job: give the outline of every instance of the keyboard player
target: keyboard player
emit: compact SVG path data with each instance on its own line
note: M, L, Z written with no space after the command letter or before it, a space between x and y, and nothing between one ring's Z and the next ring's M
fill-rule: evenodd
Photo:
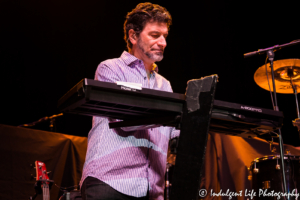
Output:
M108 200L112 199L125 200L141 199L142 200L151 199L162 200L164 191L164 178L166 167L166 159L169 139L179 136L179 131L169 127L161 127L127 132L119 128L115 129L109 129L108 124L112 119L101 117L93 117L93 125L88 137L88 145L81 183L82 199L95 199ZM119 58L111 59L101 62L96 71L95 80L110 82L120 81L138 83L142 84L143 88L172 92L171 83L158 73L158 68L155 62L162 61L164 50L167 45L166 40L172 20L171 16L167 10L159 5L148 3L140 3L132 11L127 14L124 26L124 38L127 43L128 52L125 50Z

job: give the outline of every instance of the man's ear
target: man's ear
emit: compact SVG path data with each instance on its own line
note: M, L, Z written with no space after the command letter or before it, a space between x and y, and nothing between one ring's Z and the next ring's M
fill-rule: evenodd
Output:
M137 43L137 37L135 31L132 29L130 29L128 33L128 38L133 45Z

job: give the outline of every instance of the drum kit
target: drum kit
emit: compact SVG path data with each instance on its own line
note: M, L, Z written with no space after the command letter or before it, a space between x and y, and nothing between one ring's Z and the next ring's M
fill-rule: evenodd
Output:
M266 156L259 158L254 159L251 164L249 168L248 167L249 173L248 180L252 181L252 189L258 194L263 191L265 193L269 193L272 191L279 192L283 192L284 190L282 182L282 176L280 172L280 155L269 155L271 156ZM290 155L286 154L284 157L285 173L287 189L287 193L294 194L298 194L297 187L299 188L300 178L300 156ZM261 197L259 198L257 194L257 196L253 199L261 199L260 198L274 200L278 198L273 195ZM297 198L298 197L293 195L286 199L292 200Z
M279 155L275 153L274 149L270 148L272 155L270 155L254 159L248 168L249 174L248 178L252 183L252 189L258 194L259 189L285 193L292 192L295 188L294 192L298 194L297 187L299 187L300 181L300 155L291 155L288 149L283 155L283 142L280 151L281 151ZM254 75L254 80L258 86L266 90L270 91L272 101L274 110L278 110L277 104L276 93L287 94L294 94L296 102L297 118L293 121L293 125L297 127L300 132L300 116L297 95L300 90L300 59L287 59L274 61L270 59L269 53L279 49L279 45L274 46L274 47L253 52L244 55L245 57L263 52L266 52L270 62L265 64L257 69ZM167 175L172 169L173 165L175 165L176 156L169 151L167 162ZM166 189L169 190L170 186L170 180L166 179ZM280 129L276 137L280 138L278 143L282 142ZM268 197L263 197L263 199L277 199L273 196ZM295 197L289 197L285 199L298 199ZM257 195L254 199L260 199ZM280 47L289 46L287 45L281 45ZM295 42L299 43L300 39ZM274 97L272 96L272 92L274 93ZM270 144L271 148L273 140ZM284 156L284 160L280 158ZM288 45L290 45L294 42L294 41ZM165 177L169 178L169 175Z
M282 177L280 170L280 155L270 155L254 159L249 168L249 174L248 178L252 183L252 189L258 193L260 189L264 190L282 192L284 191ZM293 121L293 125L297 127L300 130L299 122L300 118L298 101L297 96L300 85L300 59L287 59L283 60L274 61L273 64L275 83L275 89L277 93L288 94L295 94L297 113L298 118ZM284 161L286 185L286 192L291 192L295 189L294 193L298 193L296 188L299 187L300 179L300 156L290 155L288 150L284 156ZM256 70L254 77L255 82L262 88L269 91L273 91L272 87L270 87L273 83L270 66L270 64L265 64ZM272 197L264 197L264 199L274 199L273 195ZM295 197L287 199L296 199Z

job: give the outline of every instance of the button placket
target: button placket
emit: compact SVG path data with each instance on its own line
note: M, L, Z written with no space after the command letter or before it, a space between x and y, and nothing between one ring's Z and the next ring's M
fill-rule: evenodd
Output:
M147 79L147 75L144 64L143 63L140 59L138 62L138 67L141 74L144 80L144 81L148 81L145 83L146 87L146 88L150 88L149 80Z
M155 80L155 76L153 73L150 78L150 89L153 89L154 88Z

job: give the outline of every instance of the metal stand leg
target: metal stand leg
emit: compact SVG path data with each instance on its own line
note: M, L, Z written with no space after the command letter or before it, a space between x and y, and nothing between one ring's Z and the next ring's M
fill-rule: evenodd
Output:
M281 164L281 168L283 183L283 187L284 191L282 192L286 193L287 192L286 181L285 171L284 160L284 149L283 142L282 138L281 129L279 129L279 140L280 154ZM273 66L273 62L275 55L273 50L269 50L268 52L267 50L267 55L270 62L271 71L272 75L273 90L274 96L274 102L275 104L274 109L275 111L279 111L279 108L277 103L277 99L275 83L274 71Z
M294 85L291 77L291 83L295 96L296 104L297 112L298 120L300 118L299 109L299 107L297 95L297 85Z

